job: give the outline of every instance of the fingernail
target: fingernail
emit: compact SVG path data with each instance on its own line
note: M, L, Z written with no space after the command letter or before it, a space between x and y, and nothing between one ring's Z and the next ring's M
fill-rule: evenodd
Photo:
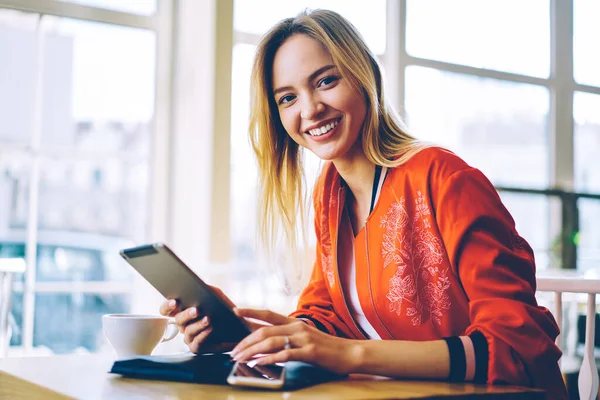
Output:
M205 326L207 326L209 324L209 320L208 316L205 316L202 320L202 324Z
M174 300L169 300L168 304L170 308L175 308L176 305L176 301Z
M190 308L189 315L193 317L197 316L197 312L196 308L192 308L191 310Z

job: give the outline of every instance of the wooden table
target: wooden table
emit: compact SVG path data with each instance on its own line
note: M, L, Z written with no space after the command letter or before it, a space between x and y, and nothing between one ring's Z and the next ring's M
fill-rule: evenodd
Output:
M228 386L208 385L126 379L116 375L107 373L114 361L106 355L65 355L60 356L0 359L0 399L41 399L45 400L73 398L82 399L140 399L155 398L172 400L177 399L216 399L229 400L252 399L284 399L288 400L315 399L411 399L434 399L457 397L473 399L498 398L507 399L545 399L544 391L512 387L497 387L469 384L453 384L441 382L404 381L362 376L354 376L348 380L323 384L291 392L277 392L242 389Z

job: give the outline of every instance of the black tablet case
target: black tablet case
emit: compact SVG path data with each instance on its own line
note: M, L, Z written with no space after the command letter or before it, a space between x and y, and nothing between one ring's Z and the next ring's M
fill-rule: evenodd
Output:
M228 354L206 354L196 355L192 353L162 356L141 356L137 358L115 361L110 372L129 378L172 381L207 384L227 385L227 378L233 366L234 362ZM293 390L329 381L342 379L345 377L306 363L291 361L286 363L286 375L285 386L280 390Z

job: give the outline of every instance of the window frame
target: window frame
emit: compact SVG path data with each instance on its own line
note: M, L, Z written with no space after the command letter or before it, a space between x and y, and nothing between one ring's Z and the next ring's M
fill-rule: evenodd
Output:
M44 34L40 27L43 16L48 15L153 31L156 36L156 61L154 117L152 123L151 152L148 162L151 170L149 188L147 192L148 220L145 237L165 239L168 228L168 183L171 170L169 148L169 129L171 114L172 63L171 58L172 53L174 0L157 0L157 11L152 15L141 15L73 3L50 0L0 0L0 9L7 9L38 15L36 47L36 54L42 54L44 49ZM41 58L37 56L33 131L29 142L24 145L14 144L3 144L0 154L9 154L31 158L30 187L28 197L26 253L25 257L27 266L24 283L14 285L14 292L23 294L22 348L26 354L33 352L35 297L37 293L126 294L134 294L131 284L124 284L120 282L85 282L75 285L65 282L36 282L35 267L28 267L37 265L37 238L39 203L39 185L40 161L44 158L61 158L73 161L83 157L130 159L130 155L124 152L118 154L98 152L89 152L73 155L60 146L41 145L41 111L43 106L41 98L42 71Z
M415 57L408 54L406 48L406 30L407 0L387 0L388 33L387 44L392 51L386 51L384 65L387 71L397 71L397 73L388 72L388 88L395 106L402 105L405 97L405 71L408 66L416 66L432 68L442 71L484 78L489 78L511 82L537 85L546 88L550 93L549 116L550 164L550 176L549 189L541 191L533 188L497 188L502 190L547 196L555 196L547 192L559 191L568 193L562 199L569 197L575 188L575 170L574 137L575 123L573 113L573 101L575 91L600 95L600 87L580 84L575 81L573 71L574 51L574 0L550 0L550 74L548 78L543 78L467 66ZM577 227L579 223L569 220L579 215L571 209L578 206L574 204L564 204L550 209L550 234L554 237L561 235L561 231L569 226ZM571 246L562 255L562 268L576 268L576 250L571 244L562 242L564 247Z
M410 56L406 50L406 26L407 0L388 0L388 26L392 27L388 32L387 45L395 51L386 52L385 66L387 71L397 71L397 74L387 73L394 78L389 81L389 89L395 94L396 106L402 102L397 99L404 99L405 87L405 69L409 66L416 66L432 68L443 71L511 82L536 85L546 87L550 94L550 137L552 153L551 158L551 185L566 190L574 190L574 132L573 107L573 92L578 91L600 95L600 87L578 84L573 77L573 0L550 0L550 30L551 34L550 47L550 77L542 78L472 67ZM388 56L391 52L395 56Z

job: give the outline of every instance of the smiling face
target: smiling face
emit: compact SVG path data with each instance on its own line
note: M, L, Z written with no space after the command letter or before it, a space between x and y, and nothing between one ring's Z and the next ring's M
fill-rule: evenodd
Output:
M320 159L333 161L351 157L355 149L362 149L358 140L366 114L366 103L362 94L354 89L348 81L342 77L331 56L323 45L304 34L295 34L285 41L275 54L273 65L273 95L283 127L295 142L316 154Z

